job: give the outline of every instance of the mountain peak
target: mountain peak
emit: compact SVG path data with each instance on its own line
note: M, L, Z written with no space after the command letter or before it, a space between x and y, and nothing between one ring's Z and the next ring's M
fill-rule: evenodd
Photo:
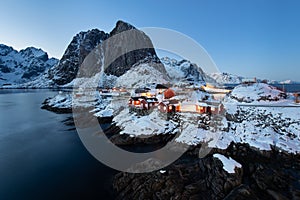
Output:
M110 36L112 36L116 34L121 33L121 32L133 29L137 29L135 27L128 23L121 20L118 20L114 29L110 32Z
M0 44L0 56L5 56L11 52L15 50L11 47L3 44Z
M38 58L38 57L42 59L43 61L47 61L49 58L48 59L48 54L40 48L30 47L25 48L27 49L20 50L20 54L24 56L24 57L28 57L32 58L34 57Z
M48 54L41 49L33 47L28 47L19 51L14 50L13 48L2 44L0 44L0 86L7 85L19 84L27 82L32 80L40 76L50 68L54 66L59 61L53 58L51 59L48 58Z

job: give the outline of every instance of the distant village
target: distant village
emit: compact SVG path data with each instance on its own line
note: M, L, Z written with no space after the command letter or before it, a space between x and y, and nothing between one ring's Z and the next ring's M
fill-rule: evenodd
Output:
M157 108L160 112L170 114L174 114L178 112L185 112L203 114L216 115L221 114L225 112L222 100L226 94L230 93L232 91L229 89L219 88L215 86L207 84L203 85L198 88L171 88L166 85L153 83L146 87L144 87L133 89L131 93L128 92L128 89L121 88L117 88L107 89L100 88L99 91L101 95L118 96L122 94L130 94L127 105L130 112L133 112L147 114L155 108ZM244 79L242 84L249 85L257 83L257 78L251 79ZM193 98L189 95L195 90L198 94L202 94L197 98ZM300 93L295 93L295 102L300 104Z
M196 88L171 88L165 85L161 84L157 84L153 83L149 87L145 87L133 89L129 97L128 101L128 105L130 112L144 113L148 113L156 107L160 112L164 113L173 114L179 112L186 112L204 114L202 113L213 114L220 114L224 112L224 107L220 99L215 98L213 94L212 90L216 89L215 93L218 94L222 93L225 97L226 92L227 94L231 90L219 89L212 86L208 85L203 86L197 89L198 93L201 93L200 98L195 97L191 99L190 95ZM104 96L106 95L115 96L128 93L126 89L112 88L114 89L99 89L100 94ZM210 92L206 92L207 89Z

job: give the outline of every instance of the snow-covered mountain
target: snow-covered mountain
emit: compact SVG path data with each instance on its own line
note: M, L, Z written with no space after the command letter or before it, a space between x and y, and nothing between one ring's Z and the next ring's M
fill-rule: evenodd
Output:
M224 73L214 73L210 74L210 78L211 76L217 83L222 84L238 84L242 83L242 79L245 77L235 75L228 73L222 72Z
M180 86L182 86L192 84L198 85L207 82L211 83L215 83L215 80L214 80L209 76L199 67L195 64L191 63L190 61L184 60L179 61L175 59L172 59L168 57L165 57L161 58L161 61L164 65L167 73L171 80L173 84Z
M58 63L58 60L54 58L49 58L47 53L42 50L43 49L38 49L33 47L29 47L23 50L18 51L10 47L0 43L0 86L7 85L22 84L33 80L45 73L48 69L54 66Z

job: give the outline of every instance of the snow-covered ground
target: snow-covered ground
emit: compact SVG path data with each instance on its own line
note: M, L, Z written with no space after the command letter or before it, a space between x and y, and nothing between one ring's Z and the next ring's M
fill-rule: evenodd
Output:
M249 143L251 146L256 147L262 150L270 150L270 145L273 145L289 152L300 152L300 107L250 107L225 104L228 114L233 115L234 121L228 121L229 131L222 133L217 146L224 149L231 141L245 143Z
M176 127L178 126L178 123L174 121L170 120L169 121L164 118L159 111L156 110L151 113L148 115L142 116L138 116L134 113L129 113L129 109L124 109L115 117L114 117L113 121L115 121L117 126L120 126L122 130L120 134L128 134L135 137L140 136L162 134L172 133L176 133L177 131Z

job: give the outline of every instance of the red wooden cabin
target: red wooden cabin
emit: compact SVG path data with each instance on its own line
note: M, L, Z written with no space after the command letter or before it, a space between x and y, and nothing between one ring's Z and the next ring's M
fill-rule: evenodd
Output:
M177 100L168 100L170 101L165 101L161 102L158 104L158 108L161 112L170 113L180 112L181 111L181 107L179 101Z
M131 97L128 101L128 106L131 107L140 108L141 106L141 100L145 99L142 97Z
M158 105L158 99L156 98L142 98L144 99L140 99L141 105L143 109L148 110L153 108Z
M196 104L196 112L201 113L202 115L202 113L219 114L223 112L224 110L224 108L223 104L217 103L211 103L213 102L207 103L200 102Z

